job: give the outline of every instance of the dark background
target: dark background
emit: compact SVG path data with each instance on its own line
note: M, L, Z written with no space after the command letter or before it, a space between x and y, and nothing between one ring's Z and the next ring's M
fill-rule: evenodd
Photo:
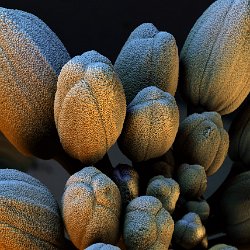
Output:
M37 0L33 1L29 0L0 0L0 7L18 9L32 13L41 19L54 31L64 44L71 56L79 55L86 51L94 49L108 58L114 63L117 56L130 33L139 25L146 22L151 22L161 31L166 31L170 33L175 37L177 45L180 51L187 36L190 30L198 18L210 4L215 1L209 0L194 0L190 1L184 0L166 1L115 1L93 0L88 1L66 0ZM45 183L60 202L64 186L66 181L69 177L68 173L57 163L54 160L46 161L35 159L35 165L28 169L28 173ZM227 158L220 170L214 175L209 178L209 186L207 192L207 197L214 191L223 180L229 171L231 164L230 160ZM120 163L131 163L119 150L115 144L108 153L114 166ZM185 117L185 108L181 102L177 94L177 100L180 108L181 118ZM224 120L225 129L228 129L230 119L226 118Z
M193 0L189 1L185 0L165 1L167 0L155 1L115 1L93 0L88 1L80 0L37 0L33 1L29 0L0 0L0 6L7 8L19 9L34 14L45 22L58 36L64 44L71 56L79 55L86 51L94 49L109 58L113 63L121 48L132 30L142 23L149 22L153 23L159 30L170 32L174 37L180 50L187 35L196 20L210 4L215 1L209 0Z

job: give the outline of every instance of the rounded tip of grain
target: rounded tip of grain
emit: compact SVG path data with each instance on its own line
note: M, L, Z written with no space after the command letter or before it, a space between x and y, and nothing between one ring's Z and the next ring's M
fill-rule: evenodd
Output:
M195 113L190 115L181 122L174 144L174 152L181 165L181 163L196 164L201 165L205 169L207 176L214 174L221 166L225 159L228 151L229 143L229 137L227 131L223 127L221 116L216 112L206 112L199 114Z
M161 202L156 198L152 196L140 196L131 201L128 205L126 211L124 224L123 229L123 236L125 244L128 249L132 249L141 250L151 248L157 249L161 249L168 248L170 243L174 227L174 222L172 218L168 212L163 208Z
M67 231L71 240L76 247L80 249L84 249L97 241L97 240L107 244L116 244L120 235L119 234L119 224L121 208L121 198L119 190L115 183L108 177L94 167L86 167L71 176L66 183L65 189L62 200L62 214Z
M174 179L170 178L164 178L166 177L159 175L161 176L156 176L152 178L149 182L146 192L147 195L153 196L159 199L161 202L164 208L171 214L172 214L175 208L175 206L180 194L180 190L179 185Z
M166 153L169 150L173 143L179 126L179 112L178 107L174 98L171 94L163 91L155 86L150 86L141 90L127 107L127 112L123 127L122 133L118 139L118 146L125 155L134 162L139 162L146 161L153 158L159 157Z
M59 207L54 197L47 188L40 181L29 175L20 171L12 169L0 169L0 205L1 213L0 218L1 222L0 231L0 245L6 247L6 249L19 249L21 245L23 249L57 249L63 247L64 238L63 223L60 214Z
M204 226L203 226L199 216L196 214L191 212L185 215L184 215L182 219L178 220L175 224L174 228L173 239L175 243L185 248L186 249L191 249L199 244L206 236L206 231Z
M151 23L143 23L136 28L131 34L122 49L115 62L115 69L122 81L126 96L127 103L131 102L138 92L144 88L153 84L165 91L169 92L174 95L177 87L179 68L179 64L178 49L174 38L170 33L166 32L158 31L156 27Z
M91 165L102 159L105 154L116 141L121 132L126 112L126 100L122 85L119 78L115 72L111 62L105 57L95 51L89 51L73 58L64 66L58 78L57 89L55 100L55 120L62 145L66 152L73 157L81 161L85 165Z

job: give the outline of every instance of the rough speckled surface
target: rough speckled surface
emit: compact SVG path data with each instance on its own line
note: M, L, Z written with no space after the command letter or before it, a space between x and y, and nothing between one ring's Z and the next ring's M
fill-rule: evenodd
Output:
M126 96L127 103L129 104L139 91L148 86L154 85L170 93L174 96L176 91L178 79L179 65L178 49L174 38L169 32L159 32L155 26L151 23L144 23L137 27L130 35L117 58L114 66L122 81Z
M209 205L206 200L196 201L198 200L190 200L185 203L186 210L189 212L192 212L198 214L200 217L202 222L208 219L208 217L210 213L210 209Z
M175 208L175 206L180 194L180 189L179 185L174 179L170 178L165 178L164 176L160 175L154 177L150 180L146 191L146 195L153 196L160 200L164 208L171 214L172 214Z
M65 48L53 31L44 23L40 19L33 15L19 10L15 10L0 8L0 64L1 68L0 75L0 94L1 98L0 109L0 130L17 149L22 153L26 155L34 155L41 158L47 159L52 158L59 144L59 140L57 134L54 122L54 97L56 90L57 77L61 68L70 58Z
M80 56L76 56L67 63L63 67L58 78L57 87L54 106L55 120L61 142L66 152L75 158L80 160L86 165L92 165L102 158L108 150L116 141L121 132L126 113L126 100L122 85L119 78L115 72L110 61L96 51L89 51L84 53Z
M185 215L184 215L182 219L176 221L174 228L173 239L175 243L179 245L184 247L186 249L191 249L199 244L206 235L206 231L204 226L202 224L200 218L197 214L193 213L189 213Z
M174 152L177 158L181 163L196 164L201 165L205 169L207 176L214 174L221 166L225 159L228 151L229 143L229 137L227 131L223 127L223 123L220 114L216 112L204 112L200 114L195 113L190 115L181 122L174 144Z
M210 248L208 249L210 250L238 250L238 248L224 244L218 244L214 246Z
M181 89L184 96L188 101L194 105L200 105L209 111L217 111L222 115L235 111L247 96L250 90L250 62L249 58L250 52L250 34L249 30L250 24L250 5L249 0L218 0L213 3L202 15L196 22L189 34L182 49L180 57L181 64L180 73L183 80L180 84Z
M239 161L243 162L246 166L250 166L250 105L248 105L238 113L231 124L229 131L230 144L229 145L229 154L230 158L234 161Z
M169 150L173 143L179 126L179 111L174 97L167 92L165 92L155 86L150 86L141 90L127 107L127 111L122 132L118 140L118 146L125 155L134 162L144 161L161 156Z
M120 250L120 248L119 247L108 244L102 243L97 243L95 244L94 244L86 248L86 250Z
M177 171L177 175L176 179L180 186L181 194L186 197L189 198L199 198L205 191L207 187L207 178L206 173L204 167L197 165L181 164Z
M128 250L143 250L148 249L152 250L163 249L168 249L171 240L174 227L174 222L169 212L165 210L162 206L161 202L156 198L152 196L140 196L131 201L127 206L123 231L123 236L125 244Z
M220 200L221 214L223 218L226 225L226 230L231 240L236 243L240 242L242 244L246 243L250 243L250 171L247 171L236 176L229 185L224 192Z
M118 188L112 180L97 169L93 167L85 167L85 168L71 176L66 183L64 193L62 199L62 213L65 226L71 240L76 247L80 249L84 249L94 243L100 242L112 244L116 244L119 238L119 224L121 208L121 196Z
M64 238L63 224L58 205L55 199L48 189L41 182L29 175L20 171L12 169L1 169L0 172L0 249L18 249L22 250L31 249L62 249Z

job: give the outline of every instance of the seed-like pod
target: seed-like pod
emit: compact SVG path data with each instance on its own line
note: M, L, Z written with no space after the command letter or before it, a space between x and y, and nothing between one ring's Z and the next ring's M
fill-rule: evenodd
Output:
M179 185L174 179L170 178L164 178L166 177L159 175L161 176L156 176L152 178L149 182L146 193L146 195L153 196L160 200L164 208L171 214L172 214L175 208L177 200L178 200L180 194L180 190Z
M11 143L23 154L29 156L33 155L40 158L47 159L53 158L60 145L59 140L54 122L54 100L57 78L62 67L70 58L70 57L63 44L52 30L42 21L38 17L20 10L16 10L0 8L0 42L1 46L0 51L0 94L1 98L0 107L0 130Z
M249 31L250 21L250 9L249 0L218 0L213 3L201 16L195 23L188 36L181 51L180 58L181 64L180 73L182 80L180 87L182 93L189 104L196 106L201 106L204 110L211 111L216 111L222 115L227 114L237 109L247 96L250 90L250 86L249 82L250 76L250 62L249 58L250 52L250 35Z
M114 66L121 79L125 91L127 103L129 104L140 90L153 84L164 91L168 92L174 96L176 91L178 79L179 67L178 49L174 38L169 32L159 32L155 26L151 23L144 23L137 27L130 35L117 58Z
M176 138L174 145L174 150L176 157L180 163L197 164L201 165L205 170L208 177L213 174L219 169L226 157L229 145L229 137L227 131L223 127L223 123L220 115L216 112L204 112L200 114L195 113L191 115L184 119L180 125Z
M18 249L22 250L31 249L37 249L41 250L45 249L58 250L63 248L64 244L64 229L62 219L61 219L59 207L54 197L47 188L40 181L29 175L20 171L12 169L1 169L0 174L0 249Z
M66 229L71 240L76 247L80 249L84 249L92 244L96 243L97 241L110 244L116 244L119 238L119 224L121 205L121 196L118 188L112 180L97 169L93 167L87 167L73 175L68 179L62 199L62 213Z
M173 235L173 241L177 244L185 249L190 249L198 245L206 236L206 231L204 226L203 226L199 216L197 214L193 213L188 213L180 220L179 220L175 223Z
M218 244L214 246L210 248L208 249L210 250L238 250L238 248L224 244Z
M105 57L95 51L89 51L84 53L80 56L76 56L67 63L63 67L58 78L56 95L55 96L55 119L61 143L65 150L73 157L80 160L85 165L91 165L102 159L105 154L116 141L121 132L126 113L126 100L122 85L109 60Z
M197 200L193 201L193 200L191 201L187 201L185 204L185 205L187 212L192 212L198 214L202 222L207 220L209 216L210 210L209 204L208 204L206 200L196 201Z
M123 231L123 235L126 246L128 250L141 250L150 249L154 250L159 249L168 249L171 240L174 227L174 222L171 216L168 211L163 208L161 202L157 198L150 196L140 196L131 201L128 205L126 209L125 221Z
M231 240L237 243L243 244L246 243L250 243L250 215L249 210L250 212L250 171L247 171L235 176L224 192L221 198L220 204L221 210L221 214L223 217L226 227L226 231Z
M114 169L113 174L113 179L120 191L121 196L122 200L122 205L123 209L125 209L129 202L138 197L139 193L139 176L135 169L132 167L126 164L120 164Z
M179 126L179 112L178 107L174 98L172 95L154 86L149 86L140 91L133 100L127 107L127 112L122 132L118 140L118 146L125 155L134 162L144 161L161 156L169 150L173 143Z
M96 243L86 248L85 250L120 250L120 248L119 247L108 244L102 243Z
M178 182L180 186L180 190L182 195L188 198L199 198L205 191L207 187L207 178L205 170L202 166L198 165L195 165L183 164L178 168L177 173L177 182Z
M240 161L246 165L246 166L250 166L250 105L248 105L238 113L231 124L229 131L230 144L229 145L229 154L230 158L234 161Z

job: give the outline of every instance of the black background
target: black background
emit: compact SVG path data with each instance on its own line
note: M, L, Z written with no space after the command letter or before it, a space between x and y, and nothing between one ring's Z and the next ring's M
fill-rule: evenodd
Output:
M94 49L108 58L114 63L115 60L121 48L132 30L142 23L149 22L153 23L160 31L166 31L170 33L175 37L179 50L181 49L188 33L197 19L210 4L215 1L209 0L181 0L169 1L165 0L157 1L115 1L93 0L88 1L80 0L19 0L0 0L0 7L19 9L34 14L44 21L58 36L64 44L71 56L79 55L86 51Z

